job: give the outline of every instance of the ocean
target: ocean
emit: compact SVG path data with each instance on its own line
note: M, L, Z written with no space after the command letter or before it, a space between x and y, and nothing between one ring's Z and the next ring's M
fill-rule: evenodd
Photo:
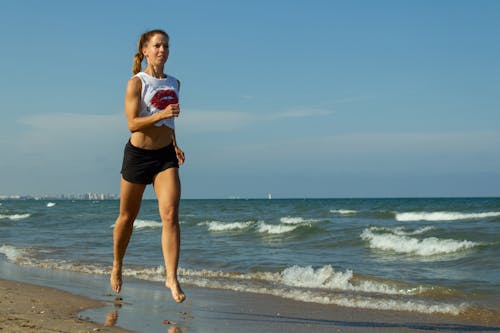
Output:
M180 280L183 285L223 289L244 293L266 294L306 302L338 305L343 307L439 314L477 316L500 313L500 198L401 198L397 199L348 199L182 200L180 210L181 235ZM70 272L83 276L104 276L109 274L112 257L112 232L119 205L117 200L85 201L1 200L0 205L0 259L14 265L50 271ZM165 281L160 242L161 225L155 200L144 200L124 262L125 289L128 279L149 283Z

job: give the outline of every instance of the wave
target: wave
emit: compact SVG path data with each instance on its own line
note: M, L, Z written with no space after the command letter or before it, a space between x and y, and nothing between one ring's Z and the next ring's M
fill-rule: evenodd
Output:
M392 230L388 228L372 227L364 230L361 234L361 238L365 241L368 241L371 248L386 251L392 251L398 253L415 255L425 257L455 253L473 248L481 244L466 240L459 241L451 239L441 239L434 237L425 238L421 240L417 238L408 237L411 235L416 235L428 231L428 227L412 232L402 232L400 228Z
M437 221L452 221L474 219L479 219L495 217L500 217L500 212L496 211L488 212L479 212L469 213L449 211L440 211L432 212L424 211L404 212L386 211L382 210L378 211L361 211L345 209L337 209L333 210L330 210L330 213L346 216L353 215L355 214L378 219L394 219L401 222L426 221L434 222Z
M372 278L357 276L350 270L342 271L336 271L330 264L316 269L309 266L295 266L289 267L280 272L257 272L245 273L187 269L179 268L178 272L180 283L204 287L270 295L306 302L311 302L325 304L333 304L345 307L401 311L402 310L426 313L441 313L457 315L468 307L464 304L456 304L436 301L423 298L429 288L407 284L401 282L377 280ZM110 275L110 265L99 264L77 263L65 260L47 259L36 259L36 250L27 248L23 249L3 244L0 248L0 253L4 254L11 263L47 269L98 275ZM135 278L148 281L161 282L165 281L165 270L163 266L151 267L129 267L123 269L123 276ZM449 290L441 296L447 297Z
M258 233L277 234L283 234L291 232L300 227L307 227L311 226L310 222L314 220L306 220L300 217L284 217L280 219L281 224L269 224L262 221L257 222L253 221L239 222L225 222L215 221L198 223L199 226L208 226L208 230L214 232L222 232L229 231L231 232L243 230L251 228Z
M343 209L340 209L336 210L330 210L331 213L337 213L343 215L348 215L355 214L359 211L353 210Z
M277 273L265 272L244 273L203 270L196 270L179 268L178 274L181 283L203 287L269 295L306 302L338 305L343 307L400 311L410 311L424 313L439 313L457 315L467 309L467 304L457 304L418 299L405 299L405 296L417 295L427 289L418 287L405 289L400 289L380 282L366 281L358 282L358 286L349 281L354 279L351 271L341 272L335 272L331 266L325 266L316 270L309 267L294 266ZM122 275L149 281L163 282L165 278L163 265L154 268L125 269ZM310 277L310 272L323 275L321 278L314 279L316 283L306 282L300 283ZM303 279L298 282L293 280L301 275ZM324 281L331 281L327 287ZM371 297L370 294L377 294Z
M405 222L412 221L449 221L471 219L478 219L492 217L496 217L500 216L500 212L469 213L455 212L451 212L444 211L440 212L412 212L394 213L397 215L395 217L397 221Z
M405 227L386 228L384 227L371 227L370 230L380 232L386 232L401 236L405 236L418 235L423 234L436 229L435 227L431 226L427 226L414 230L406 230Z
M213 232L230 231L234 231L246 229L252 226L254 223L253 221L241 222L236 222L228 223L217 221L213 221L209 222L204 222L197 224L201 226L205 225L208 226L208 230Z
M286 224L296 225L301 224L305 224L317 222L320 220L314 219L305 219L301 217L294 217L286 216L288 217L284 217L280 218L280 222Z
M134 229L138 230L142 229L151 228L155 229L162 228L162 224L163 223L152 220L135 220L134 225Z
M279 284L290 287L308 288L335 291L354 291L366 293L373 293L391 295L416 295L428 292L429 288L419 286L417 287L399 282L390 281L382 282L364 277L355 276L352 270L336 271L330 264L316 269L311 266L304 267L295 265L280 272L252 272L248 273L198 270L179 268L178 274L187 281L197 284L197 279L207 284L209 280L220 281L256 281L260 283ZM59 259L37 259L37 252L44 252L28 248L19 248L5 244L0 247L0 253L6 255L8 262L29 266L35 266L41 268L59 270L68 270L82 273L109 274L109 268L99 264L78 264ZM161 266L156 267L137 267L124 269L122 275L151 281L163 281L165 269Z
M18 214L6 215L0 214L0 219L18 220L26 219L27 218L31 217L31 214L27 213L23 214Z
M311 227L313 222L315 223L321 220L316 219L306 219L299 217L285 216L287 217L281 217L280 220L281 224L268 224L264 222L259 222L257 226L257 230L259 233L278 234L283 234L291 232L299 228L306 227Z
M27 257L28 254L26 250L14 247L9 245L3 244L0 248L0 253L5 255L8 261L15 263L17 263L19 258L22 258Z
M404 288L395 284L385 283L367 279L355 278L351 269L344 272L336 272L330 264L317 269L310 266L304 267L295 265L284 270L281 274L281 281L287 286L346 291L355 291L367 293L376 293L392 295L413 295L418 294L426 290L425 288Z
M273 235L289 233L300 227L310 227L311 223L305 223L304 219L302 224L268 224L262 221L258 222L251 221L243 222L232 222L228 223L219 221L203 222L196 224L199 226L208 226L208 230L212 232L230 232L239 231L254 227L257 233L262 233L273 234ZM153 229L160 228L163 226L160 222L145 220L136 220L134 223L134 229L138 230L145 229ZM110 227L111 228L115 227L113 223Z
M267 224L263 222L259 222L257 228L257 232L261 233L276 234L282 234L291 232L300 227L302 225L281 225Z
M133 225L135 230L150 229L155 229L162 228L162 224L163 223L152 220L142 220L138 219L134 221L134 225ZM111 224L113 225L110 225L110 228L114 228L115 224Z
M419 294L419 288L404 290L371 281L363 281L357 286L350 281L354 280L352 271L340 272L335 272L332 267L328 265L315 270L311 267L292 266L279 273L233 273L179 269L182 282L196 285L202 287L234 290L240 292L247 292L270 295L306 302L311 302L323 304L333 304L346 307L371 309L405 311L414 311L424 313L443 313L457 315L467 308L465 304L435 303L429 301L410 299L404 299L404 296ZM403 296L399 300L391 295ZM370 294L377 294L371 297ZM259 283L251 283L255 281Z

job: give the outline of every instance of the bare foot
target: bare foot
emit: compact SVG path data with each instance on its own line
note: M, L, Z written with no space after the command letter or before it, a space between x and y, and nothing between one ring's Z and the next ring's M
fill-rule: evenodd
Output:
M121 292L120 291L122 286L122 272L121 265L113 265L111 272L110 281L111 289L117 293Z
M182 303L185 299L186 297L179 284L177 280L168 281L171 279L167 279L165 283L166 288L170 289L172 294L173 299L178 303Z

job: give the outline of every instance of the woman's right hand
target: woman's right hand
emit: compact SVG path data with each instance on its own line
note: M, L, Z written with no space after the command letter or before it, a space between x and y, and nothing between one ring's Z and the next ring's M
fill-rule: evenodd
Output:
M174 104L171 104L161 111L160 110L161 119L171 118L178 117L180 112L180 108L178 103Z

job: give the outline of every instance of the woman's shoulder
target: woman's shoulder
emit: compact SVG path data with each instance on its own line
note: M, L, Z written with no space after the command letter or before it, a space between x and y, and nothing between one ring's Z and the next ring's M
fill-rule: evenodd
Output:
M133 76L128 80L128 84L131 85L137 85L142 83L142 78L141 80L140 76L135 75Z
M134 80L139 81L143 81L147 78L147 74L143 72L139 72L135 74L129 79L129 81Z
M142 82L141 78L136 75L134 75L128 80L127 87L127 91L129 91L133 92L138 91L140 92L142 87Z

